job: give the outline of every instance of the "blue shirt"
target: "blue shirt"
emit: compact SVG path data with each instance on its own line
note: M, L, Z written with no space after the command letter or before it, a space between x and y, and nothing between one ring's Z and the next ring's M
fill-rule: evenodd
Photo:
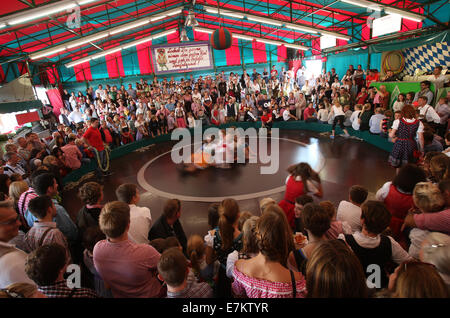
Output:
M384 115L380 114L376 114L371 116L369 123L370 128L370 132L374 134L378 134L381 133L381 125L380 127L381 122L384 117Z

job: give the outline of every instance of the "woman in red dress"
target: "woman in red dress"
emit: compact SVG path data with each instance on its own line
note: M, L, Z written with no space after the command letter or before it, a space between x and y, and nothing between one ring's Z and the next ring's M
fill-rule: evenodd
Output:
M286 188L284 198L278 204L284 211L291 227L294 228L295 224L295 215L294 211L295 205L295 199L300 196L305 194L312 193L318 197L323 197L323 191L320 178L317 172L313 170L308 163L298 163L300 164L293 165L288 168L289 175L286 180Z
M392 215L391 221L389 226L392 233L392 237L405 248L407 247L407 233L402 232L401 229L404 220L410 209L414 208L413 195L413 191L416 184L427 180L425 172L419 167L413 164L407 164L400 169L393 181L386 182L376 193L376 199L383 202Z

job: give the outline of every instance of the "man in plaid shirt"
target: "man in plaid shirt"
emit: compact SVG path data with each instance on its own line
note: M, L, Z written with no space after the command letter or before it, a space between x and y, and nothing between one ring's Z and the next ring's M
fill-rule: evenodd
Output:
M196 282L195 276L190 274L187 260L181 251L175 247L164 251L160 258L158 265L158 272L167 285L167 298L213 298L213 292L211 286L204 282L200 283Z
M32 228L26 233L24 240L26 252L30 252L33 251L41 246L54 243L63 246L65 249L67 262L70 263L70 255L68 243L63 233L56 227L56 223L53 220L57 213L52 199L49 196L45 195L34 198L29 202L28 209L38 220L34 223Z
M66 271L67 266L65 248L58 244L48 244L40 247L28 255L25 270L27 274L38 286L38 290L44 294L47 298L99 298L93 290L85 288L72 288L68 287L67 283L63 276Z

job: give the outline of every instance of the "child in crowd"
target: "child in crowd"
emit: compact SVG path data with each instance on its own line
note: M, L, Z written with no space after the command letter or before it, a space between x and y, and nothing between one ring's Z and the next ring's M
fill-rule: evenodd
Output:
M205 282L199 283L194 280L188 275L189 273L188 261L180 250L176 248L170 248L162 253L158 263L158 269L159 275L166 284L167 286L167 298L213 298L213 289Z
M206 262L206 252L205 243L201 236L197 235L192 235L189 239L187 245L187 253L190 260L190 266L193 272L198 280L207 282L212 285L215 279L218 272L218 266L221 266L217 261L212 263L208 265Z
M414 203L420 213L433 213L441 211L444 209L446 203L442 194L438 186L429 182L421 182L416 185L414 189L413 196ZM409 236L411 243L409 250L409 255L419 260L419 253L422 243L425 239L429 232L430 231L414 228L410 232Z

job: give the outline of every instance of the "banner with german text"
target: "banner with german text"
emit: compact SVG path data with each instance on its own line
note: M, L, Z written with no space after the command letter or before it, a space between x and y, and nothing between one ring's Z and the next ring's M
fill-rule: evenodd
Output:
M181 72L185 72L212 69L213 67L212 51L209 42L197 42L170 44L158 45L152 46L152 52L154 69L156 74L160 74Z

